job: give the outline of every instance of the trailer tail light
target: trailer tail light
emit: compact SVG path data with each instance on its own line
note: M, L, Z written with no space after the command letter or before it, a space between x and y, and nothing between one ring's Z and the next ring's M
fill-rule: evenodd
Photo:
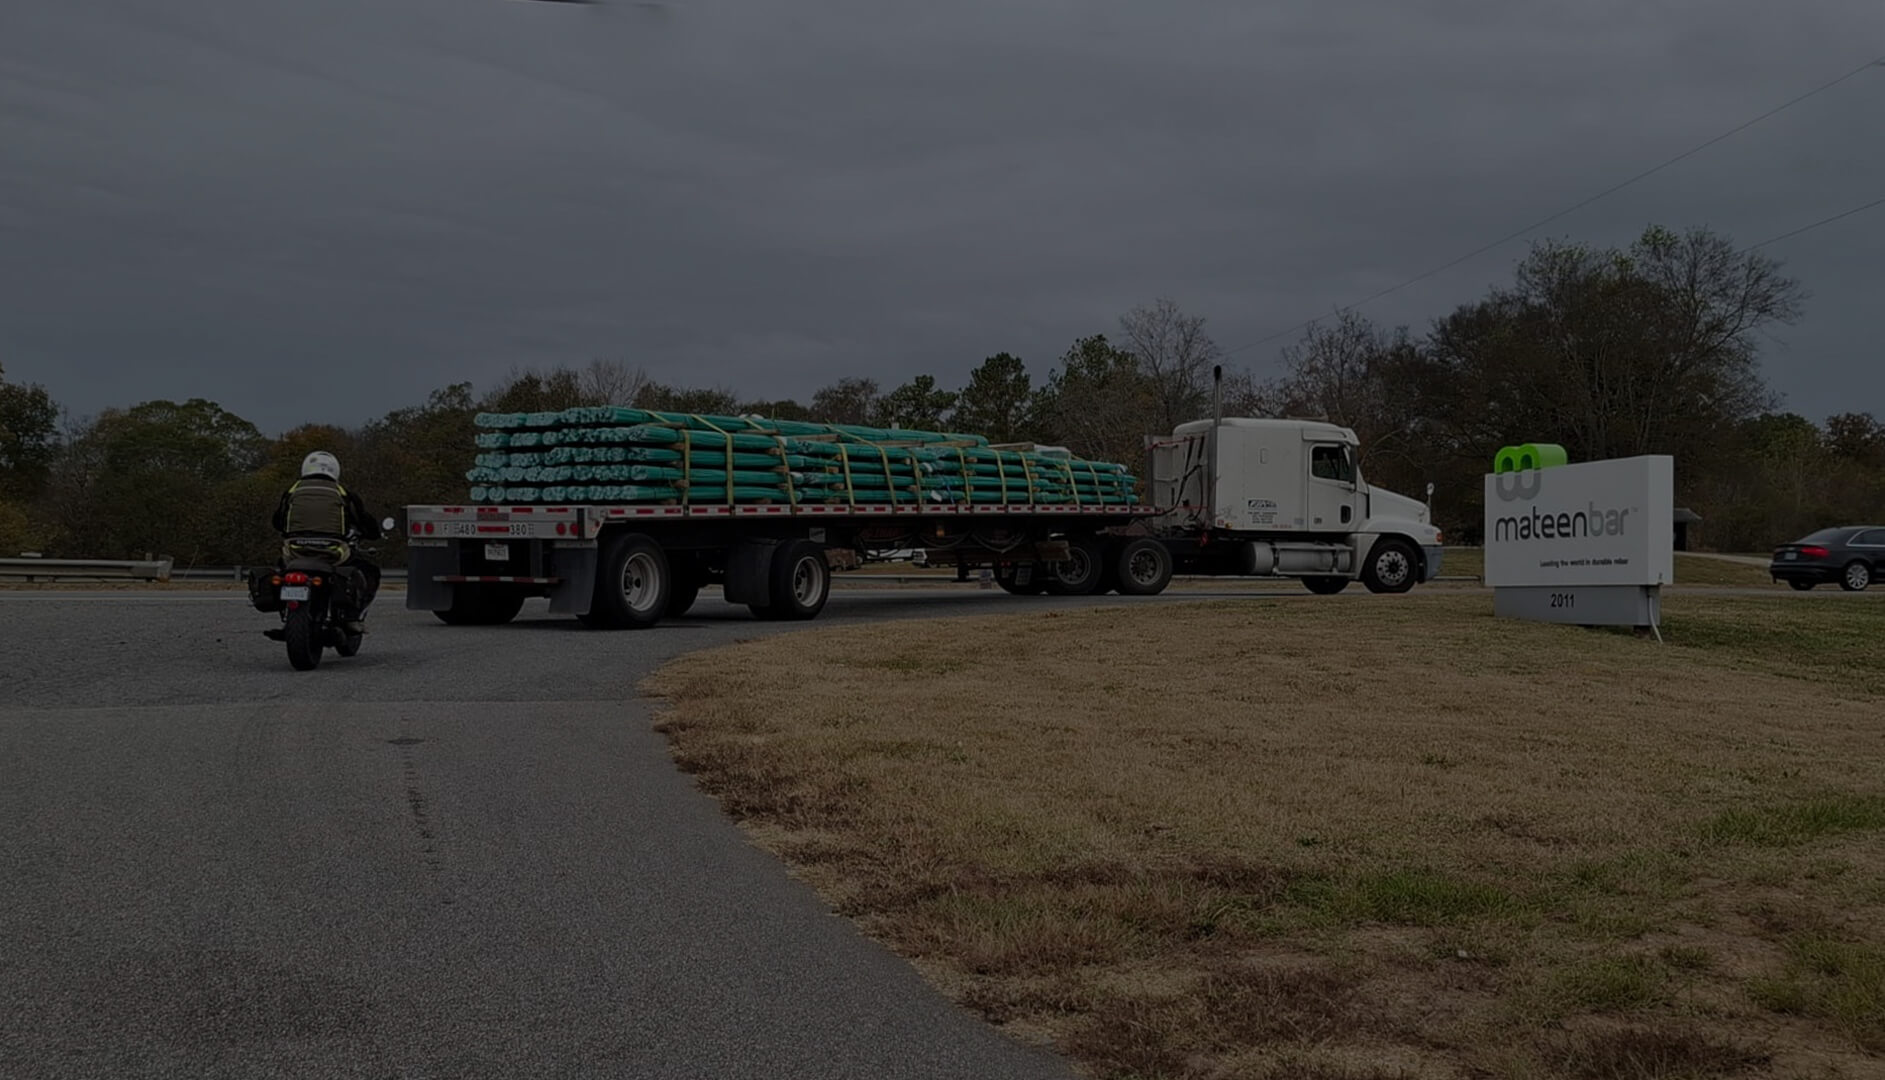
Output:
M567 528L565 524L558 522L555 528L556 535L563 536L567 534Z
M1804 557L1818 559L1826 558L1831 554L1827 548L1816 546L1801 547L1800 554Z
M436 525L432 522L425 522L425 531L428 536L436 532Z

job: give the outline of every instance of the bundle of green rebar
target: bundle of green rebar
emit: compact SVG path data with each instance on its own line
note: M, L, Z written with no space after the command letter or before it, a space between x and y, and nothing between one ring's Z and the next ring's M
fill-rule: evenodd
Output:
M478 414L477 458L467 474L471 502L492 504L849 505L1027 504L1100 506L1136 504L1135 479L1122 465L1084 460L1057 448L996 445L977 435L774 420L757 417L683 414L607 406L534 413Z

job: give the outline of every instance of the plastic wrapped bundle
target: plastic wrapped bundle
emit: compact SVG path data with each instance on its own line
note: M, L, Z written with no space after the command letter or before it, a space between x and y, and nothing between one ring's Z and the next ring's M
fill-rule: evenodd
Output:
M1122 506L1136 503L1135 479L1123 465L1082 460L1060 447L995 446L977 435L772 420L764 417L681 414L605 405L557 411L478 414L477 454L466 476L474 503L725 505L753 503L835 505L1045 505Z

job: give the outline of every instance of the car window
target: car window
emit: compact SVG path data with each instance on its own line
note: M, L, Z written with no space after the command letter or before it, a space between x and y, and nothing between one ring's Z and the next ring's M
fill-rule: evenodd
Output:
M1855 545L1885 547L1885 529L1872 529L1860 533L1850 542Z
M1830 544L1844 543L1850 530L1839 528L1831 528L1817 531L1803 538L1799 543Z
M1312 475L1318 478L1344 482L1352 481L1353 477L1349 459L1343 446L1335 445L1318 445L1312 449Z

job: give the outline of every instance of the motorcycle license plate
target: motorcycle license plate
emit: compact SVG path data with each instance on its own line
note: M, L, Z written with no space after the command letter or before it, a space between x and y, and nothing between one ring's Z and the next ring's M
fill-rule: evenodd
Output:
M489 561L508 561L510 551L509 546L503 543L486 543L485 548L485 558Z
M306 586L283 586L280 593L281 599L285 601L308 601L310 594L310 589Z

